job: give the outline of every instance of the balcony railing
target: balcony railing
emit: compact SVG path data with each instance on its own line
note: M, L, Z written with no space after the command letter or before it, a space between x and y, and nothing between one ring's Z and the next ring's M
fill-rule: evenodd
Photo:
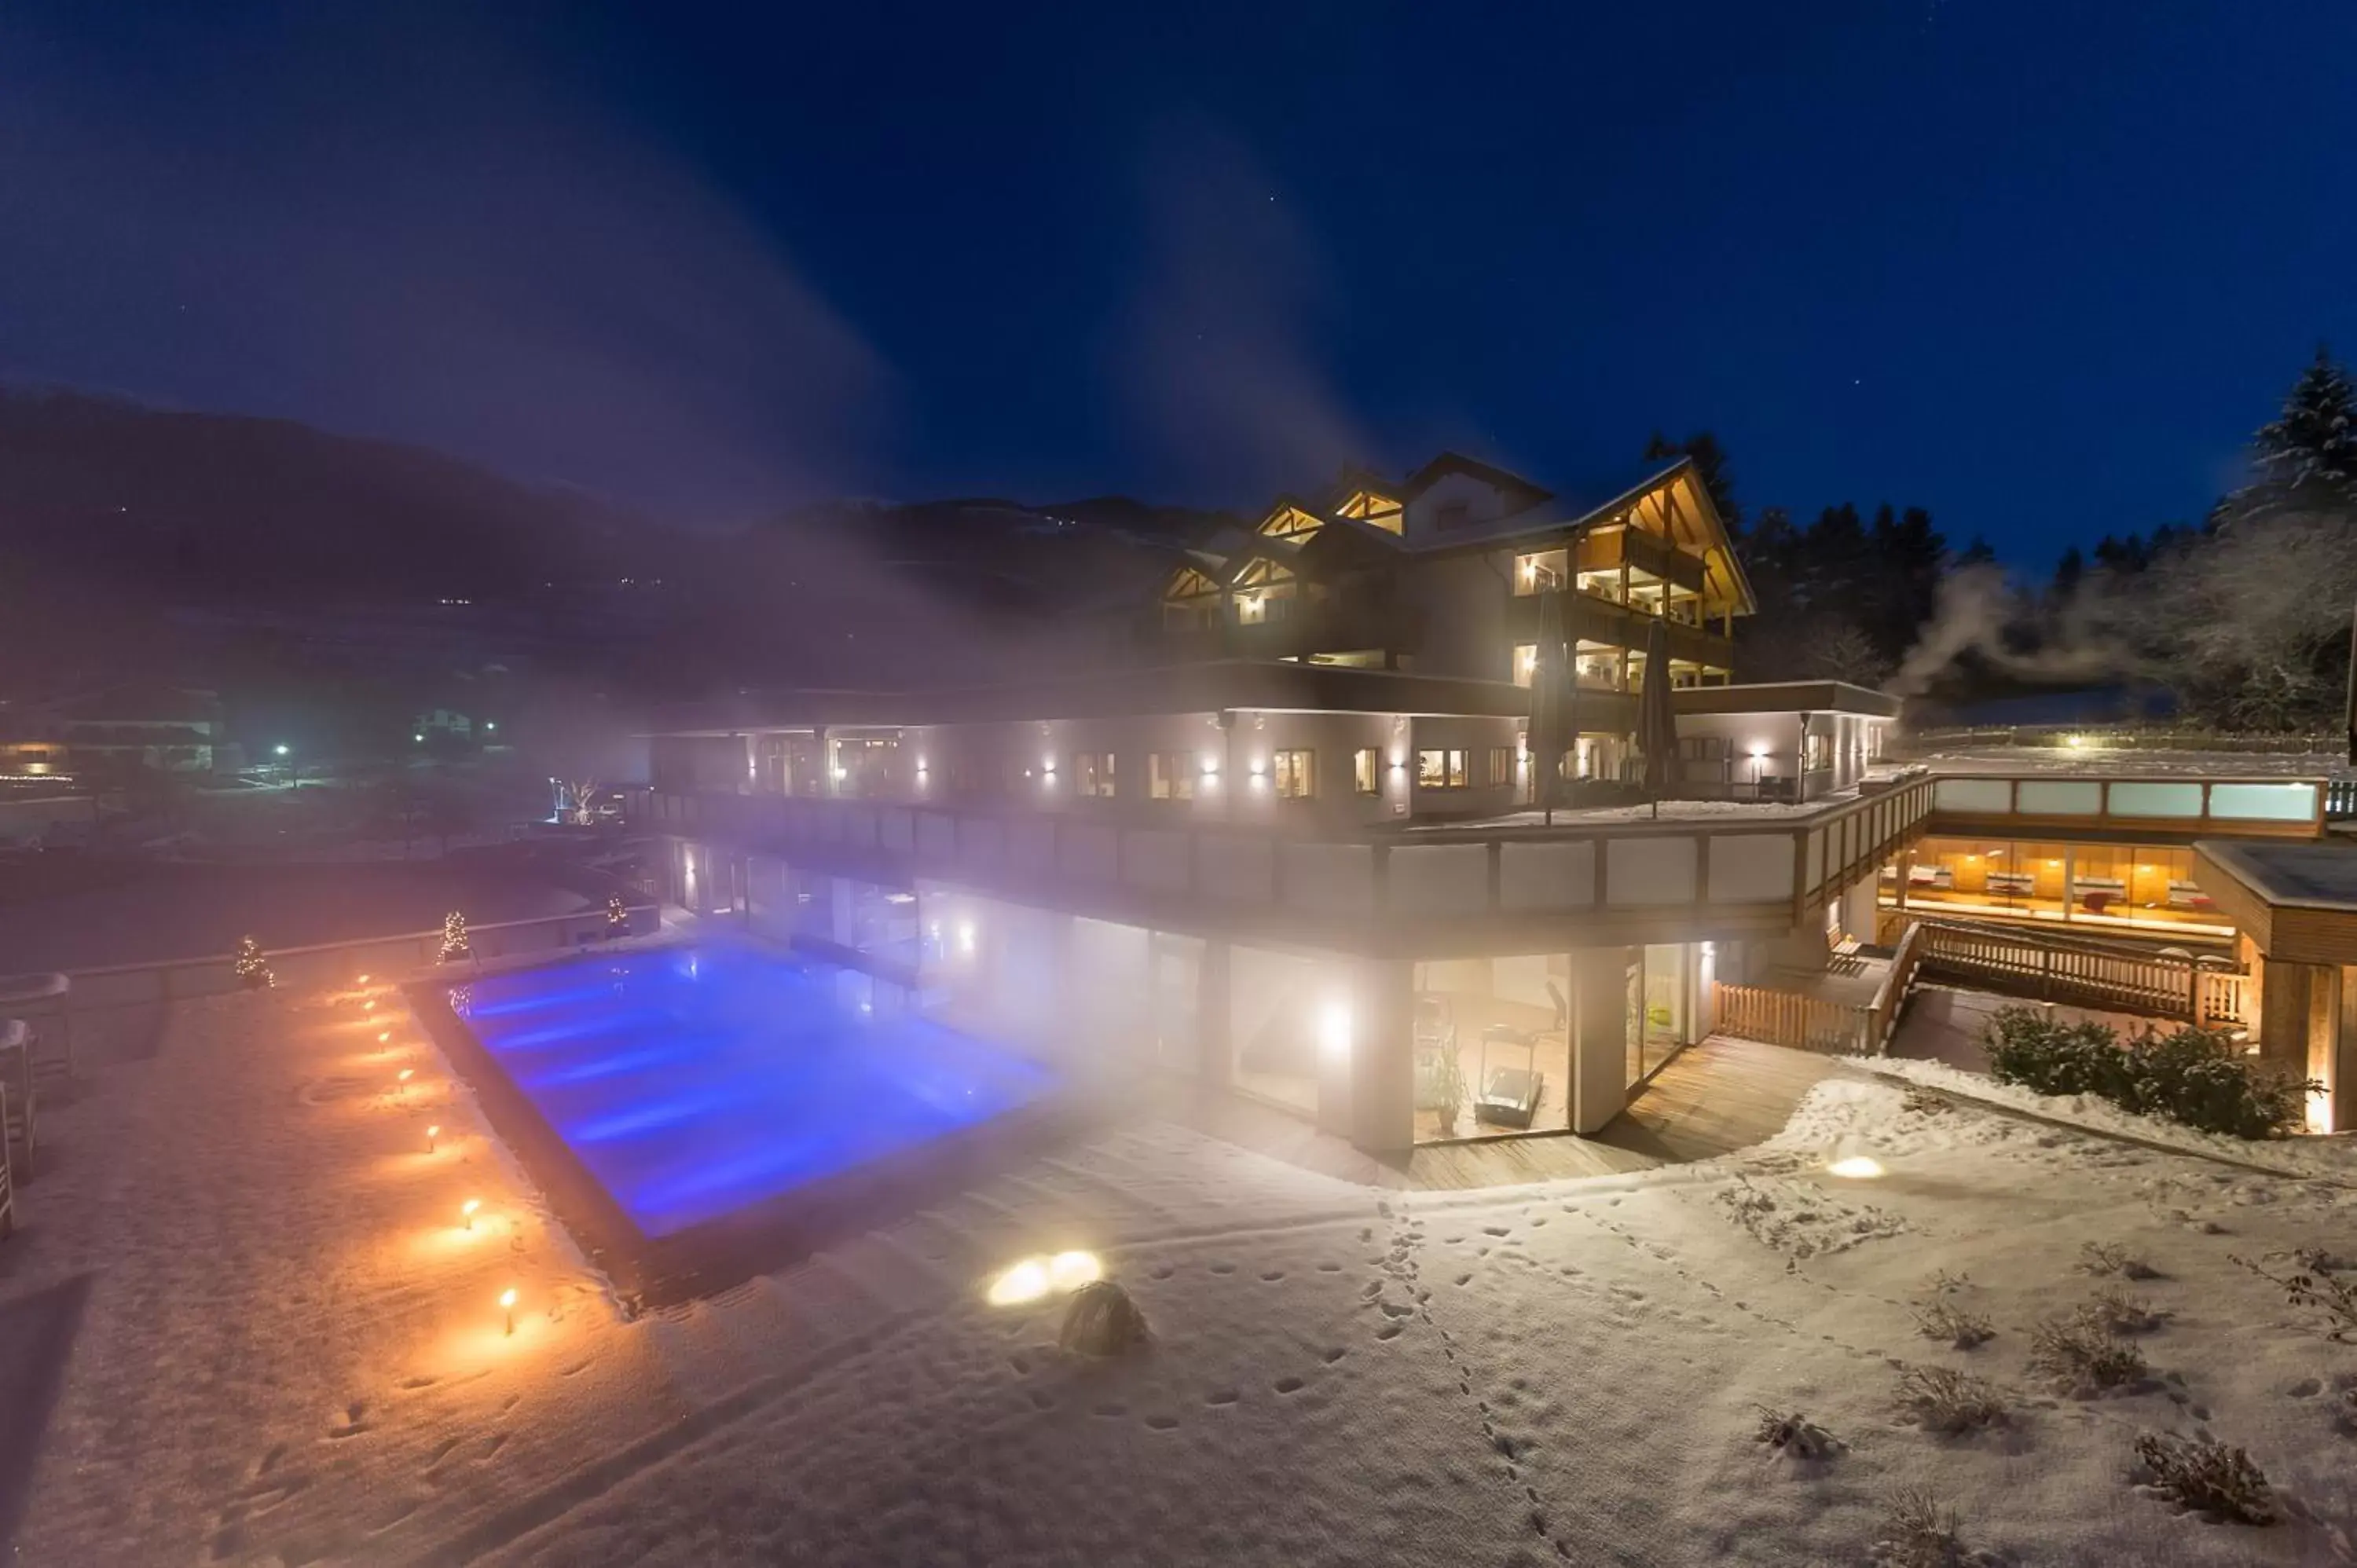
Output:
M2057 837L2084 828L2128 828L2186 834L2217 832L2241 836L2314 837L2320 832L2326 809L2327 784L2321 779L2137 778L2096 778L2046 774L2012 777L1969 775L1942 777L1935 787L1933 831L1959 825L2008 832L2038 831Z
M1803 814L1778 809L1706 822L1609 819L1551 828L1495 824L1308 838L1265 826L1187 819L1163 824L1041 811L984 811L854 800L710 794L633 796L634 817L642 827L814 861L822 866L907 884L921 877L996 890L1051 893L1060 907L1219 915L1223 923L1259 918L1297 936L1319 930L1345 941L1414 928L1428 941L1538 918L1584 917L1634 941L1646 930L1715 919L1756 929L1786 929L1836 890L1867 876L1920 826L1931 805L1929 779Z

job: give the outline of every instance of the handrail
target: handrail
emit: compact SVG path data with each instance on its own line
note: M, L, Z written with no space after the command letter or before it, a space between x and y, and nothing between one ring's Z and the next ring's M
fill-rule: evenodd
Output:
M1889 966L1868 1008L1868 1027L1864 1054L1885 1055L1896 1032L1900 1015L1910 993L1928 942L1921 936L1921 923L1909 928L1893 951Z
M444 930L438 927L426 929L357 937L336 941L272 949L266 955L273 960L287 960L363 946L388 945L404 941L441 939ZM75 969L63 972L77 980L142 972L152 970L202 967L209 964L232 962L235 953L212 953ZM606 905L555 915L468 925L469 936L571 922L607 915ZM658 904L626 905L626 913L633 918L642 913L659 913Z
M2217 970L2188 959L2138 954L2058 939L2000 933L1983 928L1920 920L1908 934L1925 933L1922 965L1959 978L2020 987L2045 1000L2072 1000L2093 1005L2119 1007L2208 1025L2244 1026L2255 1021L2247 1016L2248 976Z

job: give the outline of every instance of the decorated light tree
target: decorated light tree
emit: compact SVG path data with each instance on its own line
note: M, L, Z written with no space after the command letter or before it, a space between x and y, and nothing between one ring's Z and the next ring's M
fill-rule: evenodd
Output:
M274 978L256 939L251 935L241 937L233 960L233 972L242 986L248 989L264 989L274 985Z
M628 935L630 916L626 902L619 893L610 894L606 908L606 934L609 940Z
M472 957L466 918L461 911L454 909L446 916L440 959L446 962Z

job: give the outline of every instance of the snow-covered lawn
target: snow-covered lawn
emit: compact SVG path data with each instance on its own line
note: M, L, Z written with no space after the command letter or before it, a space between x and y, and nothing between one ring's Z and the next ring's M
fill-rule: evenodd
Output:
M690 1306L624 1322L406 1020L362 1023L349 1000L228 997L182 1006L151 1058L111 1063L52 1122L57 1164L27 1190L27 1230L0 1248L0 1357L13 1314L60 1280L92 1279L17 1542L24 1563L241 1562L1270 1563L1867 1563L1899 1487L1930 1487L1959 1510L1966 1541L2008 1563L2349 1563L2357 1513L2357 1352L2230 1260L2319 1248L2357 1264L2357 1159L2319 1144L2312 1175L2275 1178L1925 1101L1862 1078L1821 1084L1778 1141L1720 1163L1489 1193L1382 1193L1309 1174L1151 1119L1129 1122L799 1266ZM2163 1318L2138 1339L2151 1374L2103 1395L2057 1389L2028 1368L2033 1326L2122 1281L2084 1272L2083 1243L2113 1242L2158 1272L2130 1284ZM1054 1307L991 1308L981 1284L1019 1255L1090 1247L1144 1306L1157 1340L1133 1359L1082 1364L1056 1351ZM2208 1432L2249 1448L2293 1516L2270 1530L2195 1521L2131 1485L2131 1443L2141 1431ZM1902 1366L1964 1369L2001 1391L2005 1423L1964 1437L1924 1431L1896 1402ZM1996 1337L1969 1351L1921 1337L1912 1317L1945 1272L1948 1301L1988 1316ZM1804 1412L1848 1446L1814 1463L1754 1443L1760 1405ZM1827 1159L1866 1154L1885 1166L1880 1180L1836 1179ZM519 1289L518 1332L503 1335L496 1296ZM483 1200L475 1235L456 1228L465 1197Z

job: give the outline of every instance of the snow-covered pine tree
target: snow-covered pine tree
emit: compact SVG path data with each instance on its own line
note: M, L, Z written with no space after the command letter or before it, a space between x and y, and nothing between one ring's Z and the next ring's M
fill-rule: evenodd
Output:
M2255 483L2229 498L2225 509L2228 521L2296 509L2318 512L2357 509L2357 382L2322 345L2287 396L2278 416L2255 432L2252 448L2258 473Z

